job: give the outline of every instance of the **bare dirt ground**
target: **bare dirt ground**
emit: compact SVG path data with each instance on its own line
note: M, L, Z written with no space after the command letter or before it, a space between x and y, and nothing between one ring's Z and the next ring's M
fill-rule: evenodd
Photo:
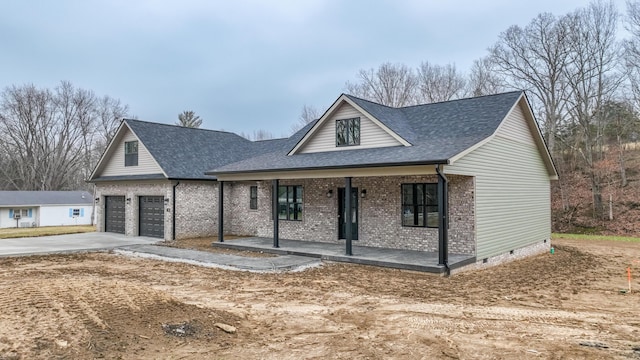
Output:
M622 295L619 290L627 287L626 268L631 265L636 276L640 278L640 243L561 240L555 242L556 252L481 271L464 273L447 278L420 273L345 264L330 264L296 273L264 274L230 271L102 253L0 259L0 359L193 359L207 358L250 359L515 359L640 359L640 281L633 279L634 292ZM236 327L236 333L228 333L217 327L216 322Z

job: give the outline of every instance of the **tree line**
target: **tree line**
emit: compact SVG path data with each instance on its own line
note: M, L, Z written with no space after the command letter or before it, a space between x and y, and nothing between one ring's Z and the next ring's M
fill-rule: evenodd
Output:
M31 85L17 86L8 86L0 95L0 189L13 190L67 190L88 189L89 185L85 183L96 164L118 127L122 118L128 116L129 108L119 100L106 96L98 96L92 91L75 87L69 82L63 81L52 90Z

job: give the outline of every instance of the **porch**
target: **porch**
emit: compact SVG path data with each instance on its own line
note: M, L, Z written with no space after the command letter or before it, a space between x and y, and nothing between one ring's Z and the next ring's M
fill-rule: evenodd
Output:
M441 274L446 273L446 267L439 265L439 252L431 252L373 247L352 245L352 256L345 255L345 245L341 243L333 243L314 241L308 241L279 239L279 247L275 249L273 238L259 237L250 237L211 243L213 247L243 250L260 251L277 254L284 254L313 257L329 261L343 262L433 273ZM449 269L454 269L476 262L475 256L464 254L448 253Z

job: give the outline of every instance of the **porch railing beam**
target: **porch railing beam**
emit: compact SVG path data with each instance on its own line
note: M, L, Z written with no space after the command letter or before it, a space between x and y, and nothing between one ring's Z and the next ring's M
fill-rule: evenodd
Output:
M353 256L352 249L352 177L345 177L345 197L344 201L345 223L346 254L348 256Z
M448 208L447 204L448 194L448 179L441 171L440 165L436 165L436 171L438 175L438 219L439 249L439 265L444 266L448 268Z
M224 181L218 181L219 192L218 197L218 242L224 242Z
M272 182L272 202L273 224L273 248L279 248L279 223L278 204L279 206L278 200L279 180L275 178Z

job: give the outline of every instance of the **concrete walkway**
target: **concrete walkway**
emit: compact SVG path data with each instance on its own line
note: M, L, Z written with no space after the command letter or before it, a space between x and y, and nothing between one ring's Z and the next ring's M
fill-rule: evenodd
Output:
M288 271L305 269L309 267L317 266L322 262L318 259L309 257L290 255L284 255L272 257L250 257L216 253L154 245L134 245L120 247L114 251L118 253L148 258L154 258L163 260L187 263L203 266L238 270L236 269L258 272Z

